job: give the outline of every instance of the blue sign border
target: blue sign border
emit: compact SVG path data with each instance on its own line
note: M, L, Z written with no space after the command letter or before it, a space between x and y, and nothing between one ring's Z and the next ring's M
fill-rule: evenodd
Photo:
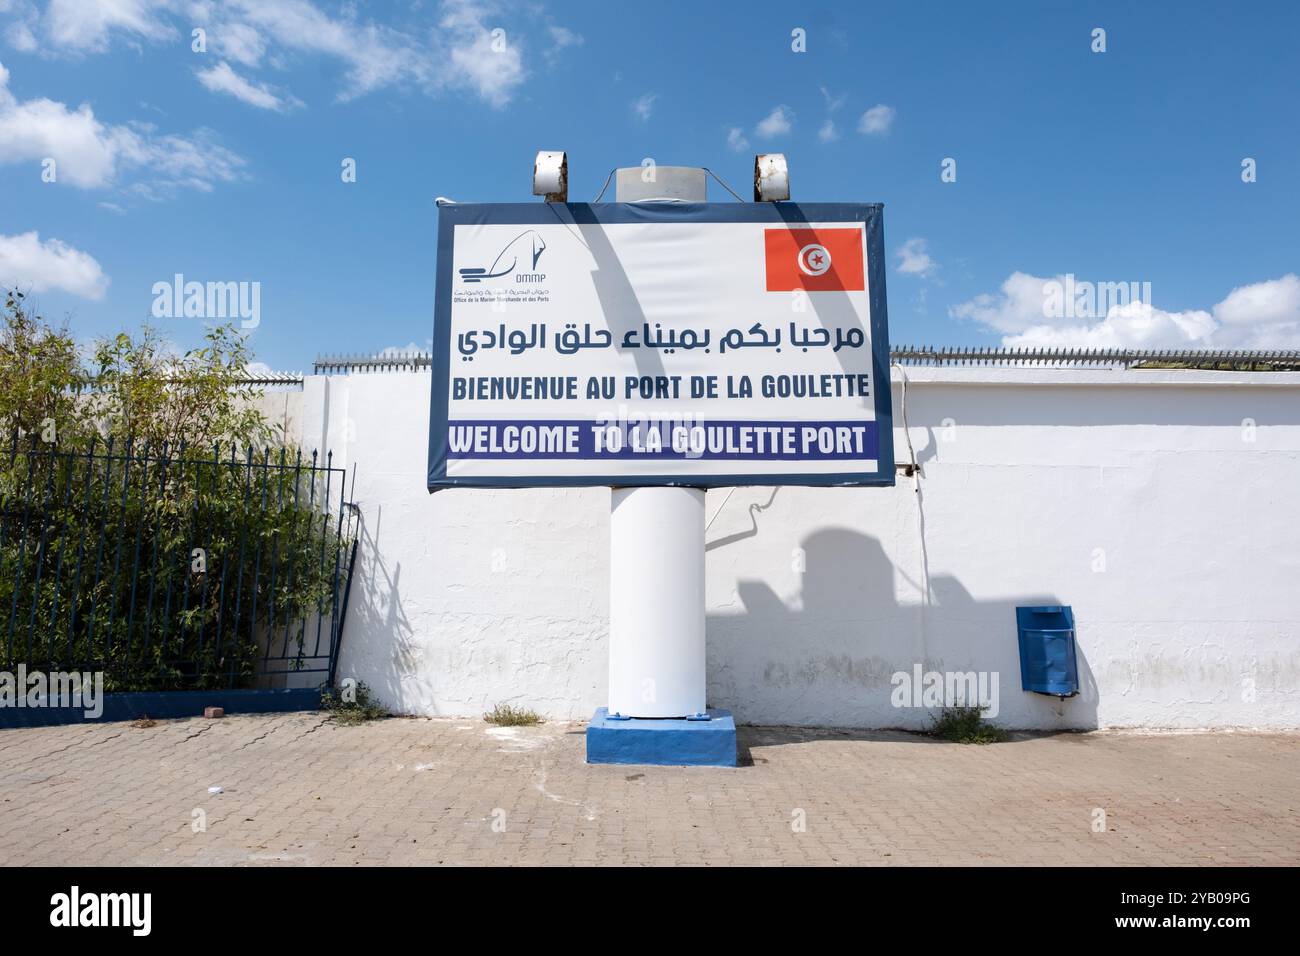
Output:
M895 484L882 204L845 203L654 203L559 204L539 203L441 204L439 213L427 486L430 492L456 487L497 488L608 486L615 487L670 486L700 487L761 486L881 487ZM452 249L454 226L494 224L598 224L664 222L773 223L795 227L815 222L865 222L875 410L879 442L878 473L662 475L642 476L615 475L475 477L448 477L446 470L448 447L448 383L450 379L451 337Z

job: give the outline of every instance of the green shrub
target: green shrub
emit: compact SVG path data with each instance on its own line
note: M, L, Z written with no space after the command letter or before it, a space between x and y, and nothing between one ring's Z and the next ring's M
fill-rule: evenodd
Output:
M322 707L341 725L355 725L392 716L387 709L372 699L370 690L364 682L356 682L349 693L347 689L330 688L322 691Z
M935 718L930 730L930 734L952 742L967 744L986 744L1005 741L1009 738L1006 731L984 720L982 716L982 708L978 706L952 706L943 708Z
M497 704L492 711L484 714L484 721L501 726L527 726L540 724L544 721L537 713L529 709L517 708L508 704Z
M337 476L326 503L324 474L294 448L254 449L274 435L247 385L249 354L242 336L230 325L207 330L204 346L179 354L169 350L148 327L136 338L124 333L97 345L92 368L83 367L76 343L66 331L53 329L28 311L20 293L8 294L0 334L0 669L103 670L108 691L191 689L249 685L269 652L292 671L317 654L317 618L332 608L338 547L349 544L330 508L337 508Z

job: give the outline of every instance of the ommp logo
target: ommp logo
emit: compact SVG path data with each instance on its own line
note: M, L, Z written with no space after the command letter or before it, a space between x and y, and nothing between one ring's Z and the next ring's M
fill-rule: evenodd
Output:
M545 274L536 272L538 262L547 245L536 230L529 229L518 235L506 245L487 268L472 267L462 268L458 271L464 283L476 283L512 274L515 282L544 282ZM526 269L520 264L527 264Z

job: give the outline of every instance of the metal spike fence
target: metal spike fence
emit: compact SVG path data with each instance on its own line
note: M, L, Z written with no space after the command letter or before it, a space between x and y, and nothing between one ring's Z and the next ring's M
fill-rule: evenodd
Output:
M108 691L307 687L333 682L358 536L358 510L348 499L347 472L326 459L267 448L151 448L130 442L94 442L84 450L60 451L33 436L12 438L0 456L0 671L102 671Z
M1020 366L1095 367L1130 369L1182 368L1187 369L1253 371L1300 371L1300 350L1226 350L1204 349L1161 350L1098 348L1052 348L936 347L907 345L891 348L891 361L902 365L933 366L989 365Z

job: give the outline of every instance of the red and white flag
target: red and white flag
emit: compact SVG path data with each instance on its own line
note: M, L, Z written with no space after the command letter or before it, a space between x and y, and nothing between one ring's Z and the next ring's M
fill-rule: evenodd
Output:
M865 277L862 228L770 228L765 230L766 282L767 291L789 291L799 289L810 291L865 291Z

